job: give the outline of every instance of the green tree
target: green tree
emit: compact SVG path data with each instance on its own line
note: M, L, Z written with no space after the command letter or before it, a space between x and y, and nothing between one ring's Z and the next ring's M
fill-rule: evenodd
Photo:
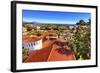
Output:
M80 25L77 27L75 32L73 34L75 35L73 35L71 40L70 41L70 45L71 47L75 53L76 57L76 59L82 59L80 60L85 59L90 59L91 55L91 46L90 48L91 43L90 45L91 42L90 39L91 41L90 37L91 33L90 35L90 29L87 25L83 25L83 23L87 24L85 22L81 21L80 20ZM84 26L86 27L83 27Z
M40 31L36 31L36 35L39 36L43 35L42 34Z
M84 20L80 20L80 21L75 24L77 25L85 25L86 24Z
M91 25L91 19L87 19L90 20L86 23L89 25Z
M31 31L32 29L32 27L28 26L27 27L27 31Z

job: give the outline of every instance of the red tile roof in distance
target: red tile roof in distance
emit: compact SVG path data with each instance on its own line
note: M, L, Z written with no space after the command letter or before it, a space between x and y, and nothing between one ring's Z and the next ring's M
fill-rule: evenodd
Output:
M30 42L34 42L39 40L39 37L35 35L23 35L22 37L22 41L26 43Z

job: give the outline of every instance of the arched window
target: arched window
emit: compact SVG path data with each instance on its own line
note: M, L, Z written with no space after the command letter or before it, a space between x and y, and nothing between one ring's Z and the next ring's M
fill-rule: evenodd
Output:
M34 46L34 42L32 42L33 47Z
M32 41L31 43L32 48L33 46Z
M35 41L34 44L35 46Z
M28 47L30 47L30 43L28 43Z
M28 43L26 43L26 47L28 48Z

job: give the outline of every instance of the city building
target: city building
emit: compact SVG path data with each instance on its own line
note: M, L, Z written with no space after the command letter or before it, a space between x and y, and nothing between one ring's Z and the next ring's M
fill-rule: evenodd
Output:
M23 38L22 47L24 48L28 48L29 49L29 53L30 53L34 50L38 50L42 48L42 39L41 38L37 38L39 37L35 35L24 35Z

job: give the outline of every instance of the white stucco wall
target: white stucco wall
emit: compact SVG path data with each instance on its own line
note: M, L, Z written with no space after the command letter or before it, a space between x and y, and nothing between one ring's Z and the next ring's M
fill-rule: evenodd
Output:
M42 39L34 42L26 43L21 44L23 45L23 48L28 48L30 53L31 52L34 50L38 50L42 48Z

